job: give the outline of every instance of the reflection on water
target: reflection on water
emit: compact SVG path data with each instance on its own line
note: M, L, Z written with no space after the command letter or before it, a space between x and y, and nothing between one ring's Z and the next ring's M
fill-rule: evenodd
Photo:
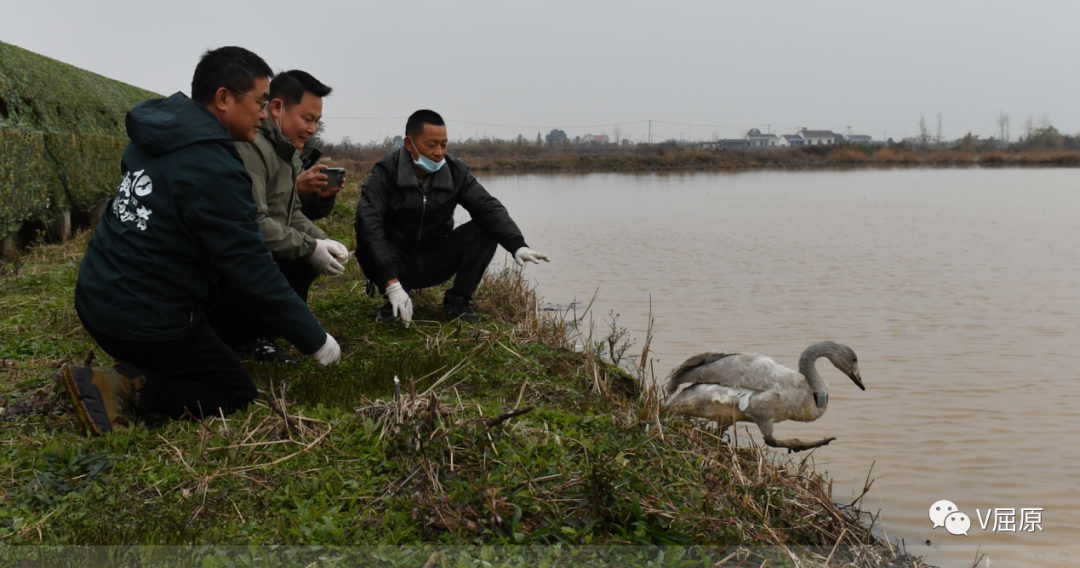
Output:
M794 367L803 348L820 339L838 340L856 349L867 390L862 393L826 361L818 369L832 386L828 413L814 424L781 423L776 436L809 439L834 434L839 440L815 453L817 464L835 479L834 497L841 500L857 494L873 461L876 482L866 501L880 508L888 536L905 539L908 550L942 563L971 562L976 544L993 545L995 557L1030 562L1039 549L1057 561L1057 546L1080 542L1080 493L1074 490L1080 459L1077 404L1080 389L1080 170L900 170L845 172L759 172L738 174L535 176L486 178L484 184L507 205L532 247L551 255L553 263L527 269L548 301L560 304L590 298L598 285L597 315L613 308L636 337L643 338L651 294L658 374L706 348L764 353ZM1006 533L979 529L974 509L1044 507L1042 532ZM940 498L952 500L973 519L969 538L931 530L928 507Z

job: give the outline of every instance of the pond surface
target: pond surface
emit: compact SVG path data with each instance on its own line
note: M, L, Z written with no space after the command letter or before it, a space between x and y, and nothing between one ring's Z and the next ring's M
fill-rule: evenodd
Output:
M707 174L484 177L481 182L507 206L533 248L551 255L552 263L527 268L548 303L586 302L600 288L594 311L598 318L613 309L641 346L652 300L656 373L660 378L689 356L709 349L764 353L794 368L803 349L822 338L847 343L857 352L867 390L863 393L824 359L817 367L831 386L829 411L816 423L780 423L777 438L838 438L815 453L816 466L835 479L834 497L844 502L859 494L872 462L875 481L865 503L881 513L884 532L935 564L971 566L977 545L1001 566L1080 560L1080 412L1080 169L993 169ZM954 536L929 521L930 504L948 498L972 519L968 536ZM1021 508L1043 508L1035 532L994 530L994 518L982 530L979 518L1015 508L1015 529L1022 528ZM762 436L752 424L749 432L759 444Z

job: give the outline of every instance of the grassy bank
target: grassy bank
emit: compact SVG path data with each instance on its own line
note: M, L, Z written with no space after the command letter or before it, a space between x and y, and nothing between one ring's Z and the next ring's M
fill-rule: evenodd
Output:
M375 324L372 315L382 301L367 296L355 262L342 277L319 279L311 295L311 307L343 348L342 364L323 370L307 359L295 366L249 365L264 396L249 411L198 422L132 422L125 430L91 440L81 435L62 398L53 393L50 374L63 363L80 362L95 345L81 329L72 306L72 290L88 234L67 243L32 247L3 266L0 321L0 557L44 555L48 545L114 546L100 554L142 554L139 565L152 565L150 545L179 547L192 566L200 556L226 555L225 545L254 556L285 550L265 546L302 547L286 564L466 566L483 558L492 565L587 565L624 553L613 565L701 565L702 557L728 565L798 565L915 566L919 562L870 535L873 518L854 504L835 504L829 481L815 472L812 459L719 442L708 425L663 415L617 328L590 331L588 316L545 314L523 275L510 269L490 274L477 294L483 323L463 326L444 320L437 290L418 294L414 328ZM332 237L351 245L355 179L324 226ZM268 560L213 563L202 559L198 565L268 565ZM110 361L98 350L98 364Z

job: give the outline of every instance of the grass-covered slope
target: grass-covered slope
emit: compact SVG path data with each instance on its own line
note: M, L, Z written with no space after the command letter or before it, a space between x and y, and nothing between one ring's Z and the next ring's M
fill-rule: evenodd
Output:
M132 423L126 430L88 440L52 389L50 374L63 362L79 362L94 345L81 329L72 307L72 291L86 235L66 244L37 247L4 268L0 301L0 460L0 545L317 545L314 561L346 557L339 565L375 565L379 554L390 565L421 566L435 546L449 547L439 566L470 566L481 553L494 565L523 565L522 554L549 559L536 565L578 565L622 551L629 555L611 565L632 565L660 554L649 546L670 546L666 558L730 557L759 567L766 555L775 563L821 564L832 552L862 567L897 562L889 546L872 538L857 510L832 502L829 482L814 472L811 461L788 459L757 447L733 448L718 440L709 425L663 416L640 378L612 363L610 353L629 353L595 335L591 339L565 318L546 316L518 272L493 272L478 292L479 309L488 316L480 325L460 325L444 320L437 290L418 294L415 326L375 324L372 315L382 301L367 297L355 262L342 277L318 279L311 300L312 309L342 345L343 363L323 370L308 358L297 365L252 364L250 368L266 396L247 411L201 422ZM332 237L350 245L355 186L342 197L325 226ZM15 547L0 553L41 554L42 548ZM246 554L270 554L275 548L240 548ZM189 555L219 549L185 549Z
M0 203L0 238L16 230L26 221L51 220L71 209L85 211L112 193L119 181L119 160L126 144L125 117L128 110L141 101L158 95L40 55L0 41Z

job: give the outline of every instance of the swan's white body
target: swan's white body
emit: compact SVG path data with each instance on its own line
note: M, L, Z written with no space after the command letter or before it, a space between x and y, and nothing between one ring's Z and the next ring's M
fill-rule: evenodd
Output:
M755 422L771 446L776 442L772 437L773 423L784 421L811 422L821 417L827 409L829 385L817 373L813 363L820 357L827 357L863 389L854 352L839 343L819 342L809 347L800 358L800 371L793 370L766 356L755 354L709 352L692 357L672 371L666 386L670 397L665 406L674 413L717 420L723 429L737 422ZM684 383L690 385L675 394Z

